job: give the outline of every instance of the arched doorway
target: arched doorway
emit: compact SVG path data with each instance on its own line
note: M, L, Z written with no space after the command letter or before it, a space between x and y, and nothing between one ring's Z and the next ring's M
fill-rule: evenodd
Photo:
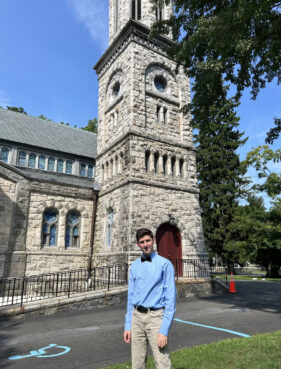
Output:
M168 223L163 223L158 229L156 233L156 238L157 248L158 254L170 260L173 264L176 272L178 276L182 276L182 243L180 231L179 232L178 228Z

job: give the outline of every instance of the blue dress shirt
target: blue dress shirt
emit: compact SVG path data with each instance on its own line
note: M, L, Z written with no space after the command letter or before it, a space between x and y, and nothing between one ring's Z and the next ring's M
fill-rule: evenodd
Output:
M175 274L173 265L170 261L160 256L155 251L151 255L151 262L141 262L140 258L133 262L130 268L128 290L128 295L127 312L125 318L125 330L131 331L132 314L134 306L139 305L149 308L159 308L164 307L164 313L161 327L159 333L168 336L169 330L175 313L176 299Z

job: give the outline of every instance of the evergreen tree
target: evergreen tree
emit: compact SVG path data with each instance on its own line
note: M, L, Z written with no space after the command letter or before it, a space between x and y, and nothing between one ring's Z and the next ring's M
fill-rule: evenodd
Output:
M92 119L94 120L89 120L87 126L81 129L94 133L98 133L98 123L97 118Z
M13 111L19 113L27 115L27 113L24 109L23 107L17 107L7 106L7 110Z
M225 247L230 225L233 220L234 212L238 204L238 199L243 193L243 185L247 181L242 177L246 170L240 163L238 154L236 152L239 146L243 145L247 139L242 139L243 133L238 132L239 118L236 116L235 109L238 105L237 101L232 98L227 98L227 87L224 86L219 74L211 73L208 71L203 71L195 82L193 89L195 91L191 108L191 112L193 116L192 123L197 132L194 136L197 149L197 166L200 194L200 202L206 246L209 252L220 256L231 263L232 260L228 259L229 251Z

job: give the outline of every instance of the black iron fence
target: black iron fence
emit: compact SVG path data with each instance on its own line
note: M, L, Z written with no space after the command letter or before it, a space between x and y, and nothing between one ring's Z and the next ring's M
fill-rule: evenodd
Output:
M69 297L75 294L92 291L105 290L109 290L119 286L127 285L129 264L118 264L113 266L93 267L90 278L87 270L79 270L62 272L17 278L0 279L0 306L6 306L18 304L23 305L24 303L57 297ZM176 279L185 278L191 279L204 278L214 278L222 280L226 284L228 283L227 268L211 264L208 259L189 259L185 260L172 260L175 270Z
M23 303L56 297L63 296L69 297L74 294L99 290L109 290L116 287L126 285L128 277L128 264L119 264L113 266L93 267L90 279L89 274L87 270L79 270L62 272L17 278L0 279L0 306L5 306L18 304L23 305Z
M209 259L184 259L172 260L175 270L176 279L183 278L191 278L195 279L200 278L210 278L219 279L228 285L228 280L227 269L226 267L212 264Z

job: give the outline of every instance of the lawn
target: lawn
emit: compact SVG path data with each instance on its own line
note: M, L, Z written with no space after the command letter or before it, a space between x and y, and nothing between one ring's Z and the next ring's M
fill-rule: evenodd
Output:
M210 344L185 349L171 353L173 369L281 369L281 331L272 333L256 335L250 338L240 338L230 339ZM131 369L130 362L105 368L108 369ZM147 369L155 369L153 361L150 357L148 361Z

